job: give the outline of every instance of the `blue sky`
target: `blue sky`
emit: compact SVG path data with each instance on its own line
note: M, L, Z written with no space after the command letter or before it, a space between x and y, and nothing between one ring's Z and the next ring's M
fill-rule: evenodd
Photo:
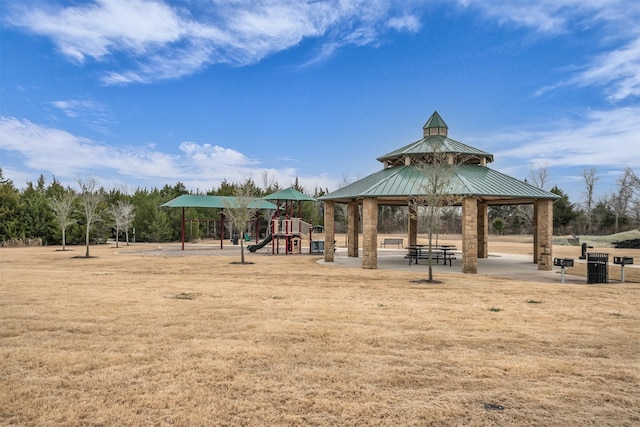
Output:
M449 137L494 154L493 168L523 180L539 167L548 169L548 188L557 184L575 202L583 201L583 170L596 168L596 194L612 192L625 167L640 173L640 3L636 0L434 0L430 1L300 0L2 0L0 38L0 168L19 188L43 175L74 187L78 178L95 177L102 186L132 190L182 182L190 189L209 190L225 179L235 183L251 176L259 186L269 180L288 187L297 177L308 192L317 187L335 190L343 183L374 173L383 166L375 158L421 138L423 124L436 109L449 126Z

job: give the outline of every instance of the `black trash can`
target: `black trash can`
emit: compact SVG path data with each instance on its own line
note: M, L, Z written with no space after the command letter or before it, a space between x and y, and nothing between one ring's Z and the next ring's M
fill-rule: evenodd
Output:
M605 253L587 253L587 284L602 283L608 283L608 260L609 254Z
M324 252L324 241L318 240L316 240L311 242L311 252L314 254L320 254Z

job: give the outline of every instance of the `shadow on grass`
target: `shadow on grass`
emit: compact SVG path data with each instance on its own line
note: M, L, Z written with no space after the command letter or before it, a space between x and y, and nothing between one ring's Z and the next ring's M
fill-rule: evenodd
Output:
M430 284L434 285L443 284L444 282L436 280L429 281L428 279L418 279L416 280L411 280L410 283L421 284Z

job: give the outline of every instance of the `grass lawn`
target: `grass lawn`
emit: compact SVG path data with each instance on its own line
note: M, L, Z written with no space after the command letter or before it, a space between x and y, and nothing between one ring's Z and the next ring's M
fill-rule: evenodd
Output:
M625 426L640 425L640 284L561 285L455 273L438 276L439 285L416 283L425 273L335 268L316 264L317 257L248 255L249 265L233 264L240 256L201 256L173 257L126 254L127 249L104 245L91 248L92 259L73 258L84 253L82 247L63 252L51 247L0 249L0 424L30 426L158 426L253 425L262 426L341 425L397 426L402 425L608 425Z

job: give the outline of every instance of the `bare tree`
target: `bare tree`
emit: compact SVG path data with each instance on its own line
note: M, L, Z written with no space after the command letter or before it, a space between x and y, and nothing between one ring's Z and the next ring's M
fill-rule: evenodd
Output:
M243 184L235 187L234 192L234 199L228 200L224 199L224 214L228 216L233 222L235 227L241 234L240 244L241 254L241 264L245 264L244 247L244 235L248 228L250 221L256 216L258 209L254 207L257 200L256 195L254 191L255 187L251 179L247 179Z
M127 245L129 245L128 236L128 230L132 223L134 218L134 206L130 203L125 201L119 200L116 205L111 207L109 210L114 219L114 222L116 226L116 248L120 247L119 246L119 235L121 229L125 231Z
M618 192L611 195L611 205L615 214L614 233L619 232L619 220L621 216L625 216L628 210L630 200L632 199L633 194L632 177L628 168L624 173L623 177L618 180Z
M349 243L348 222L347 214L348 212L348 208L347 204L337 204L335 207L336 213L338 217L338 222L341 226L341 231L344 232L345 238L345 246L348 247ZM344 173L342 176L342 180L338 186L339 189L345 187L351 183L348 174Z
M90 253L89 249L90 233L92 224L98 219L98 210L100 203L104 197L104 193L102 189L97 189L97 183L96 179L92 177L85 180L79 178L78 182L80 189L79 197L82 203L84 211L86 226L86 234L85 238L86 250L85 257L89 257Z
M630 167L627 167L625 171L625 175L628 176L629 182L634 192L637 192L640 196L640 179L634 172Z
M66 231L67 227L75 223L77 221L71 216L74 211L74 202L76 198L75 192L71 189L67 189L67 190L51 199L49 202L50 208L54 211L55 217L61 229L62 237L62 250L66 251Z
M417 207L423 207L423 212L420 217L426 227L428 239L428 282L433 283L432 255L433 235L438 231L440 213L441 209L457 203L459 198L452 196L456 177L456 173L459 165L454 154L445 152L440 141L434 140L430 142L431 150L424 163L417 165L420 175L418 183L419 193L413 197L411 202ZM412 211L417 212L418 208Z
M277 191L279 189L279 185L275 176L270 175L269 170L265 170L261 172L262 183L264 192L268 192L269 193Z
M531 180L535 186L539 188L544 190L547 183L549 179L548 172L548 164L544 164L536 169L531 169L530 174Z
M585 194L587 225L587 234L590 234L592 231L592 213L594 192L595 182L599 179L596 175L596 169L594 168L582 171L582 175L585 183Z

